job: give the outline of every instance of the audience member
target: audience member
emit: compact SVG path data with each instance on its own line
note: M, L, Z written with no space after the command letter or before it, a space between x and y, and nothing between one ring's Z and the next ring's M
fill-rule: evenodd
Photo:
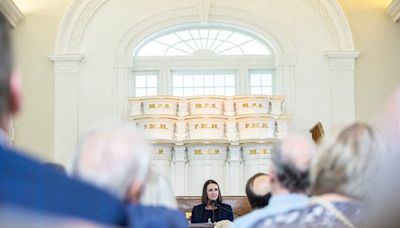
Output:
M21 103L21 84L19 75L13 69L13 58L7 22L1 14L0 19L0 134L0 205L8 205L11 207L18 207L38 213L50 213L54 215L70 216L93 221L100 223L115 225L124 225L126 219L123 204L116 198L92 186L76 180L73 180L38 161L27 156L11 148L7 138L7 131L11 116L13 116L19 111Z
M381 158L374 161L371 160L371 164L376 165L378 170L376 176L372 176L368 179L370 180L368 200L368 209L371 215L369 221L371 223L370 227L400 227L400 219L399 215L400 207L400 200L397 196L400 189L400 177L398 174L400 171L400 152L400 87L398 87L393 94L384 105L377 122L377 126L381 131L385 139L387 148L382 154Z
M53 169L65 175L67 174L66 170L64 166L60 164L49 162L47 163L44 164L44 165Z
M269 200L271 196L271 189L269 177L267 174L263 173L258 173L254 175L247 181L246 188L245 187L247 198L253 210L254 210L262 208L268 205Z
M140 201L143 205L160 206L172 209L177 209L177 203L175 195L170 182L167 178L155 172L151 172L148 179L144 186L144 188L141 196Z
M274 227L278 226L297 227L350 227L365 226L366 219L363 208L362 202L365 198L367 190L365 184L367 179L372 174L371 163L383 149L381 139L374 129L367 125L358 123L354 123L344 128L331 138L325 139L313 161L310 174L312 184L311 193L314 197L310 200L310 205L300 209L296 209L286 213L274 216L267 217L257 224L260 227Z
M187 223L183 213L176 210L168 209L161 207L144 206L140 204L141 194L150 170L151 155L151 151L149 146L141 134L131 125L119 125L96 130L87 135L78 146L78 150L73 165L72 174L77 177L93 184L105 190L128 203L127 209L128 223L129 227L187 227Z
M297 208L304 207L309 202L306 193L309 187L309 172L310 160L315 152L315 146L313 142L301 137L290 136L275 144L272 150L270 176L270 180L272 196L269 202L268 206L250 213L237 219L233 224L234 227L252 227L262 218L285 212Z
M212 223L224 220L228 220L233 221L233 213L232 208L230 205L222 203L222 197L221 192L219 186L217 182L213 180L208 180L203 184L202 197L202 204L196 206L192 209L192 213L191 222L194 223L199 223L212 222Z
M92 132L85 136L78 145L77 152L73 165L72 175L95 185L109 192L124 201L138 203L140 199L140 195L144 183L149 173L151 157L151 152L149 146L140 134L136 131L134 126L121 124L120 125L99 129Z

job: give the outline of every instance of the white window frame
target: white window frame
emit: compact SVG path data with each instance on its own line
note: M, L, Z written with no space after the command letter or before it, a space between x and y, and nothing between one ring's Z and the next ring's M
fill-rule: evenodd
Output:
M276 95L277 93L277 85L276 78L274 72L274 70L270 69L249 69L249 71L248 76L250 81L251 75L253 73L264 73L271 74L271 78L272 82L271 83L272 91L272 95ZM251 83L249 83L249 94L251 94ZM255 95L257 95L256 93Z
M136 71L147 71L158 72L158 95L173 95L172 87L172 72L175 71L205 71L203 70L216 71L223 70L236 72L235 79L236 77L235 90L236 95L245 95L250 94L250 81L249 74L250 70L268 70L272 72L274 81L275 81L275 69L273 56L238 56L240 57L221 56L217 57L213 56L205 57L192 56L188 57L138 57L134 59L131 73L134 77ZM274 95L276 92L276 82L274 85ZM134 84L132 88L136 88Z

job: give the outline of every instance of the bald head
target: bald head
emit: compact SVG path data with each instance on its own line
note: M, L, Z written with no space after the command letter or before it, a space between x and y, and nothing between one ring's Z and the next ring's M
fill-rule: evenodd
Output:
M73 173L80 178L108 191L113 194L122 199L126 197L132 185L141 186L149 171L150 165L150 150L147 144L141 135L137 132L133 126L127 125L121 125L102 129L93 132L86 136L79 145L77 154L73 169Z
M273 178L279 182L280 186L286 189L290 192L304 192L308 189L309 185L309 173L310 161L312 156L316 151L315 144L306 138L298 136L290 136L275 144L272 150L272 154L271 158L272 162L272 170Z
M263 173L257 173L249 179L246 185L246 193L248 200L250 204L253 209L261 208L267 205L270 197L270 193L271 189L269 177L267 174Z

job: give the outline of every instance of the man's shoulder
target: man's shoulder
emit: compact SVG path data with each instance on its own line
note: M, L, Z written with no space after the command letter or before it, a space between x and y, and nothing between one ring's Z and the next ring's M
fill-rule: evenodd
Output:
M180 211L163 207L149 206L137 204L129 204L127 208L128 226L133 227L187 227L188 225L183 213Z
M268 214L268 209L269 208L265 207L253 211L234 220L234 227L247 227L251 226L251 224L259 219L260 219L267 214Z
M0 195L2 195L0 203L5 203L28 209L63 215L79 217L101 222L114 224L125 219L124 208L121 202L109 194L81 181L70 178L63 174L44 165L39 161L14 149L6 148L0 148ZM94 203L98 206L95 208L91 207Z

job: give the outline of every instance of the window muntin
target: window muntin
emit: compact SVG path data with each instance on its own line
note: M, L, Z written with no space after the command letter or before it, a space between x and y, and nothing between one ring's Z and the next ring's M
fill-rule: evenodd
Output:
M173 89L173 96L186 96L209 95L220 95L231 96L235 95L235 71L172 71Z
M211 27L207 28L202 27L200 28L195 28L175 31L162 35L147 42L138 50L136 56L187 56L196 55L197 52L206 50L216 55L271 55L271 51L264 41L261 40L257 37L232 29Z
M263 71L257 70L252 70L249 72L250 84L250 94L257 95L273 95L274 91L273 90L274 86L273 79L273 75L271 71L267 71L267 70Z
M158 76L156 72L135 72L135 94L137 97L142 96L156 96L158 93Z

